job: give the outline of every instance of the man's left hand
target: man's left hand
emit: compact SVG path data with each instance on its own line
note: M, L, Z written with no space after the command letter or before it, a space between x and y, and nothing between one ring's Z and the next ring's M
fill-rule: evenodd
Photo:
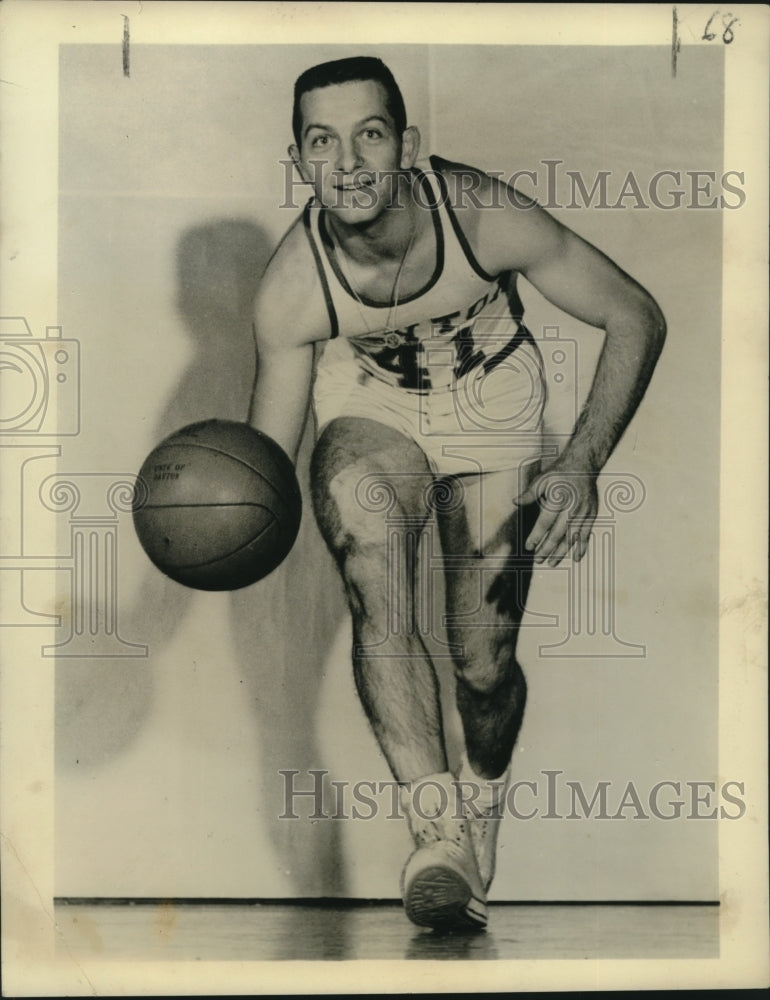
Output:
M517 506L538 502L541 508L537 521L525 542L525 547L535 553L535 563L547 562L549 566L557 566L571 549L574 561L579 561L585 553L598 508L597 473L559 459L551 468L536 477L514 501Z

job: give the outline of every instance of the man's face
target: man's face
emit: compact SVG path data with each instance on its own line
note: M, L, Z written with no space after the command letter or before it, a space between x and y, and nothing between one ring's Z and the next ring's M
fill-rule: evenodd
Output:
M375 219L393 201L397 171L411 168L416 158L419 139L415 129L407 129L403 136L397 134L387 103L386 92L378 81L366 80L326 86L304 93L300 103L302 126L299 148L293 145L290 151L304 179L313 185L316 196L324 206L335 211L342 220L351 224L360 224Z

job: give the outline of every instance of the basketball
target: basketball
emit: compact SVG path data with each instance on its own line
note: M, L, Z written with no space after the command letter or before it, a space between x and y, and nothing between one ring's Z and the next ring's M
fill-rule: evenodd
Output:
M172 579L191 588L209 591L235 590L250 585L271 573L286 558L298 534L302 507L300 490L292 462L276 441L246 424L229 420L211 419L185 426L161 442L147 457L139 472L132 511L135 530L143 548L155 566Z

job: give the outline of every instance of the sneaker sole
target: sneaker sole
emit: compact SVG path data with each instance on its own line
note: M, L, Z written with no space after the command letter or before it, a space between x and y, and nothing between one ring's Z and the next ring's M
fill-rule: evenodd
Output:
M436 928L485 928L487 921L484 905L473 897L467 881L458 873L447 867L437 865L425 868L416 876L410 885L404 901L407 916L416 925Z

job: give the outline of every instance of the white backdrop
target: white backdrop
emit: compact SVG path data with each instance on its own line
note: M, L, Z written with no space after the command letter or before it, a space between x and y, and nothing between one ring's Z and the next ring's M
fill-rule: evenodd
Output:
M666 48L355 47L132 46L131 78L125 78L116 46L68 46L61 48L60 111L59 319L65 335L80 340L83 429L64 447L60 470L86 475L134 473L159 437L196 418L244 417L253 371L248 309L259 274L294 213L282 207L293 81L304 67L328 59L372 50L387 60L403 87L411 119L423 132L423 150L504 172L535 170L544 200L545 160L557 160L590 180L607 169L612 202L630 169L645 183L659 170L721 170L722 71L719 50L693 49L673 94ZM336 577L306 505L302 534L289 560L271 579L232 596L195 594L166 581L149 566L125 515L118 530L118 627L122 640L148 646L148 657L98 655L59 659L56 670L56 893L71 896L394 896L409 842L403 822L282 820L282 770L326 769L333 781L386 780L389 776L355 698L349 662L349 626ZM668 319L669 339L649 393L607 469L616 478L635 476L644 486L643 503L613 517L615 636L594 635L584 656L546 654L569 633L567 569L537 571L519 653L529 681L529 706L516 755L515 779L537 782L540 813L546 812L546 770L582 783L589 798L598 781L608 781L611 814L631 781L643 801L658 781L698 781L717 781L717 603L721 218L719 210L633 208L629 198L622 209L554 210L562 220L607 252L654 293ZM717 895L716 823L683 818L676 820L636 819L630 807L617 820L508 819L503 830L496 899L714 899ZM585 392L600 336L563 316L525 286L530 327L537 337L553 326L577 352L577 392ZM551 425L562 431L574 405L574 387L552 381ZM450 743L456 758L458 726L446 688ZM558 202L569 203L569 188L561 172ZM308 435L300 461L303 480L312 441Z

